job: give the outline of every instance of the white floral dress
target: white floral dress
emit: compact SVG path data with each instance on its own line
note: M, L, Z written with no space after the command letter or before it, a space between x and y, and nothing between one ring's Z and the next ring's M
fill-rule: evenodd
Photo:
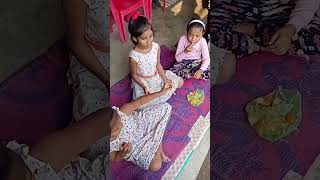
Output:
M113 107L118 113L120 117L121 122L123 126L120 133L116 139L110 142L110 151L118 151L124 142L132 144L132 149L125 158L128 161L130 161L144 169L148 170L151 162L162 141L164 131L169 120L171 115L172 108L170 104L164 102L146 108L141 110L142 111L132 113L131 115L127 115L121 112L118 107Z
M102 107L106 107L108 103L107 89L99 79L95 76L85 67L80 64L75 55L71 54L71 62L68 74L68 78L69 82L73 87L74 91L74 105L73 112L74 118L77 122L82 119L86 116L96 111ZM86 31L87 35L88 43L92 48L99 61L103 64L106 69L109 70L109 52L104 52L93 46L98 45L108 47L109 37L109 10L107 7L107 0L83 0L88 4L87 15L87 27Z
M108 171L109 167L107 167L108 163L107 162L107 152L103 155L99 156L92 161L81 157L77 157L58 172L57 172L48 164L29 155L29 147L24 144L20 144L15 141L12 141L7 144L7 148L11 149L16 153L21 156L24 161L26 165L34 175L36 180L106 180L109 175Z
M131 57L137 64L137 73L143 83L148 89L151 93L155 92L159 92L163 87L164 83L156 68L159 45L153 41L151 51L146 54L140 53L134 50L129 53L129 57ZM179 84L182 79L169 70L165 70L167 78L171 80L173 84L173 88L164 95L159 97L140 107L139 109L142 109L148 106L167 101L171 97L175 91ZM133 95L133 99L136 99L144 95L145 95L143 88L133 80L132 81Z
M75 122L79 121L83 119L90 114L109 105L109 99L105 85L94 75L85 67L80 64L76 56L71 53L70 55L71 59L70 67L67 75L68 77L69 84L72 85L74 94L73 105L73 118ZM109 9L108 7L109 1L105 0L83 0L87 5L87 19L86 38L88 41L88 43L93 50L98 59L103 65L105 69L109 72L110 68L109 61L109 52L100 48L103 47L108 48L109 38ZM97 145L93 147L88 155L90 159L94 158L100 153L104 151L108 151L109 142L105 138L98 141Z

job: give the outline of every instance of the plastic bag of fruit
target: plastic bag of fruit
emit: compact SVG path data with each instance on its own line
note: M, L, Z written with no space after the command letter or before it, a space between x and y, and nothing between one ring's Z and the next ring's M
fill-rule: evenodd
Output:
M263 138L271 142L275 142L285 137L297 129L301 121L301 96L299 92L295 90L283 89L282 87L278 87L277 89L270 93L265 96L257 98L253 100L247 104L246 109L247 114L250 125L253 126L257 133Z

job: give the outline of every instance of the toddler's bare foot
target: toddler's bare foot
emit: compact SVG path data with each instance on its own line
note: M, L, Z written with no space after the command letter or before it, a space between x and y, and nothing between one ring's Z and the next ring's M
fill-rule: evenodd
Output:
M159 154L161 155L162 162L169 162L172 160L167 156L166 155L163 151Z
M241 24L234 25L232 28L233 30L247 35L254 36L255 34L255 25L250 23L239 23Z
M164 152L162 147L162 143L159 147L159 152L163 163L164 162L170 162L171 160Z

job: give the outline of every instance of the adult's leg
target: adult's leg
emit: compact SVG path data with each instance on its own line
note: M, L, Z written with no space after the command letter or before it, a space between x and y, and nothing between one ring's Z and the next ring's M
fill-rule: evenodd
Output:
M45 137L33 146L31 147L30 151L30 155L36 158L49 164L57 171L63 167L87 148L95 143L99 139L104 138L109 138L110 131L109 124L112 116L112 112L111 108L105 108L93 113L85 118L81 121L70 126L64 129L51 134Z
M70 83L73 87L74 93L73 112L74 124L81 121L97 111L107 108L109 104L109 100L108 91L105 85L93 74L86 68L80 64L76 57L72 57L68 77ZM104 153L108 151L109 145L108 139L102 138L103 139L97 140L96 144L92 145L87 151L81 154L83 156L89 159L94 159L99 155ZM97 55L97 56L105 68L109 70L109 65L108 54L102 53Z

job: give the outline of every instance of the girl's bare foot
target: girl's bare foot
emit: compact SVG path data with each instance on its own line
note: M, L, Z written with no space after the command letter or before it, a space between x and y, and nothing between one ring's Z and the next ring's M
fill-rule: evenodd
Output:
M244 23L240 23L233 26L232 29L233 30L237 32L239 32L247 35L254 36L255 34L255 25L250 23L246 23L246 22Z

